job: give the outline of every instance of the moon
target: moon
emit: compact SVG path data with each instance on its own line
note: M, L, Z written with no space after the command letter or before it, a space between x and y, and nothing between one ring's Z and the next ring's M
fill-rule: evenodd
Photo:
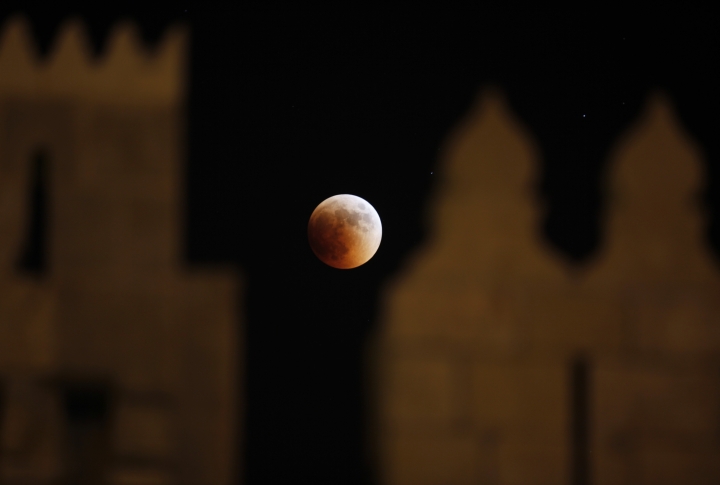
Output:
M382 227L380 218L373 206L363 199L354 195L346 194L339 194L326 199L317 206L310 217L308 225L308 238L311 249L318 258L329 266L340 269L351 269L362 265L372 258L380 245L382 234Z

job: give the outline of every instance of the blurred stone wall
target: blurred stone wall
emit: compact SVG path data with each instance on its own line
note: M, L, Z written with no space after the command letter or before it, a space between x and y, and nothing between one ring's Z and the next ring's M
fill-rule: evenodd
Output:
M228 484L236 478L238 359L238 276L229 269L189 268L182 264L184 156L187 33L184 28L171 29L152 53L145 50L131 24L117 25L101 58L91 58L81 23L71 21L63 27L48 58L38 60L26 21L17 17L0 29L0 483L175 484ZM40 174L46 191L45 268L37 273L25 271L18 264L29 237L33 199L29 191Z
M535 194L540 156L536 143L511 112L500 93L487 89L449 140L441 158L439 187L429 205L430 241L407 261L404 270L386 286L379 332L369 355L374 380L376 452L382 483L389 485L552 484L720 484L720 273L704 237L704 219L699 202L703 179L702 153L679 124L669 99L660 93L649 96L643 114L614 148L608 171L604 247L591 263L580 268L568 266L539 236L542 208Z

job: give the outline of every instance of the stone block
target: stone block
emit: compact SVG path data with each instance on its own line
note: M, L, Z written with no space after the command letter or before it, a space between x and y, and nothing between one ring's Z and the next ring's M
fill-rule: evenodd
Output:
M105 291L99 282L97 289L66 286L59 290L57 330L58 338L58 357L66 368L114 375L120 384L132 388L166 389L172 377L172 355L168 303L164 288L160 287L153 291Z
M37 375L17 373L3 382L3 404L0 416L0 482L9 484L20 483L55 483L64 473L65 433L61 403L58 394L51 388L41 384Z
M714 443L699 447L689 447L681 445L660 444L638 440L625 442L611 454L596 454L592 467L594 471L594 482L598 485L612 485L620 483L629 483L641 485L672 485L680 483L689 483L705 485L717 484L720 480L720 451Z
M498 483L504 485L548 485L568 483L569 465L569 448L563 437L551 437L544 433L519 433L511 432L506 434L501 434L498 446L498 464L497 469Z
M39 370L50 370L55 362L56 345L53 324L55 309L55 293L52 288L45 284L39 284L31 279L14 278L0 281L0 368L21 368Z
M450 276L433 282L412 283L406 287L397 287L388 303L386 332L389 339L396 341L404 340L438 342L461 346L476 352L512 353L526 343L526 332L519 314L524 303L522 295L500 288L493 288Z
M460 399L459 376L455 365L449 358L441 359L433 356L429 358L395 358L388 362L381 386L381 400L383 425L391 429L450 429L462 419Z
M567 479L569 442L568 393L567 371L562 365L550 363L505 362L501 363L479 363L473 366L472 405L474 426L476 430L494 430L498 437L498 483L519 484L564 483Z
M178 346L179 375L178 388L178 450L180 483L191 485L199 483L220 485L232 482L235 478L238 454L237 420L242 394L241 368L237 356L243 348L236 304L240 293L237 276L232 270L191 270L177 288L173 305L173 318Z
M480 448L472 436L451 436L446 435L423 437L402 435L388 439L387 448L382 459L382 473L385 485L437 485L441 484L464 485L473 485L479 483L481 472L479 465Z
M167 407L152 406L147 403L137 403L120 401L115 409L114 426L114 453L122 457L130 457L149 461L156 460L168 460L173 452L173 444L172 423L170 411Z
M621 300L614 292L590 291L583 288L572 288L567 287L533 287L526 297L527 302L522 317L529 329L528 344L535 353L560 356L583 352L588 354L603 353L616 353L627 346L629 342Z
M631 318L636 339L635 343L641 351L647 352L691 356L720 356L720 307L717 303L716 292L709 288L696 289L688 288L670 288L664 287L636 292L632 301Z
M666 363L643 363L605 362L600 364L594 376L593 422L592 427L594 458L599 483L616 483L628 480L633 483L707 483L720 481L719 469L713 465L720 454L720 417L717 412L720 407L720 384L714 369Z
M566 368L559 364L540 362L498 362L494 363L478 363L473 366L472 383L473 407L473 419L477 428L493 428L535 433L540 432L546 435L549 441L559 441L565 438L567 431L568 401L568 380Z
M177 483L169 473L165 471L147 470L136 470L129 468L116 469L110 473L107 480L108 485L169 485Z

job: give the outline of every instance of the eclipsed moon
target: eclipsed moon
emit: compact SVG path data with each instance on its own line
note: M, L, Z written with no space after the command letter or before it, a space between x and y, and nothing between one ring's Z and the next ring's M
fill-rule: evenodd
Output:
M378 213L368 202L361 198L350 194L341 194L330 197L318 205L311 215L308 225L308 236L311 249L320 260L332 267L342 269L349 269L357 267L367 262L376 252L380 244L382 235L382 226Z

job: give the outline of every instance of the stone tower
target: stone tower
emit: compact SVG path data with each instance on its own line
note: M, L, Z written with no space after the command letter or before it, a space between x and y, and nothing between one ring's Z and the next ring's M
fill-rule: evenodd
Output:
M602 306L613 311L605 317L608 334L614 334L613 345L596 351L594 358L592 437L594 483L600 485L620 483L634 484L719 483L720 479L720 273L704 237L705 219L700 203L704 180L702 152L680 125L667 96L655 94L649 97L644 113L618 145L610 161L605 246L588 271L582 286L585 293L600 296ZM587 313L598 312L596 308L587 308Z
M92 59L81 23L67 22L47 59L38 59L25 20L15 17L0 30L0 417L0 483L228 484L236 477L238 377L238 278L233 270L190 268L182 263L184 168L184 116L187 34L184 28L171 29L153 53L145 51L130 23L116 27L101 58ZM27 271L20 262L27 247L39 198L29 194L38 183L45 196L44 265L41 271Z
M540 159L535 144L496 91L486 91L448 142L439 171L443 178L429 207L430 239L409 261L404 270L385 288L383 316L371 358L375 377L377 456L384 485L559 484L630 484L720 483L720 275L703 237L703 217L696 202L702 176L700 152L677 123L668 99L658 94L650 97L641 120L619 143L610 161L606 244L590 266L573 270L544 245L537 229L541 210L532 189Z

